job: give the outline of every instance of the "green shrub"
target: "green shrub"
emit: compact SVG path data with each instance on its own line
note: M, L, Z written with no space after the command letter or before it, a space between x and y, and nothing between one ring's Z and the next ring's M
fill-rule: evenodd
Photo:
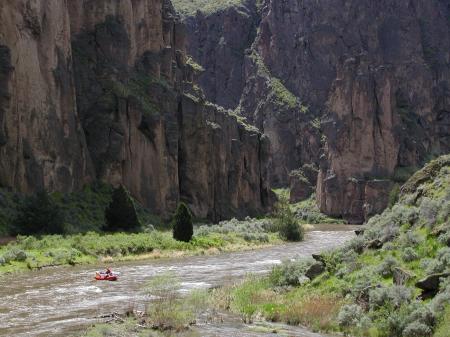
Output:
M341 309L339 313L337 318L338 322L341 327L346 328L358 325L360 321L364 314L363 309L358 305L354 304L350 304L348 305L344 305Z
M402 260L405 262L411 262L419 259L419 255L414 249L410 247L406 247L403 251L402 256Z
M131 197L125 187L122 185L115 189L112 196L112 200L108 207L105 211L105 226L103 230L112 232L117 231L126 231L130 232L139 230L141 226L139 221L133 199Z
M390 208L394 206L398 200L400 192L400 185L396 183L393 187L389 194L388 208L389 207Z
M418 322L414 322L409 324L408 324L404 330L402 336L405 337L427 337L432 335L432 331L430 327L422 323Z
M370 290L369 295L369 302L371 309L378 309L384 306L396 309L400 308L403 304L408 303L412 298L412 293L410 289L406 287L402 286L393 286L389 287L383 287L377 288Z
M297 219L295 215L291 209L289 204L287 198L282 197L276 205L275 210L276 226L279 232L282 239L288 241L302 241L304 237L304 232L303 227L299 224Z
M148 284L146 288L146 293L154 299L147 305L146 312L147 316L153 326L161 330L175 330L180 331L190 324L195 319L194 310L190 305L197 303L197 301L181 300L179 293L181 289L181 285L178 279L171 273L165 273L154 277Z
M14 247L8 250L4 253L2 259L3 257L4 264L9 263L14 261L21 262L25 261L27 258L28 257L25 251L22 250Z
M303 259L301 260L289 261L285 261L280 265L273 267L269 278L271 282L274 286L297 286L311 281L304 275L308 269L314 262L312 259Z
M378 267L377 269L380 274L384 277L390 277L394 274L393 273L395 267L399 266L399 264L397 260L393 257L389 256L384 259L384 260Z
M191 241L193 235L193 231L192 216L186 204L180 203L177 208L176 212L173 219L173 238L178 241L189 242Z
M46 190L38 193L37 194L24 199L18 210L17 215L13 222L13 230L15 234L35 234L39 235L46 234L59 234L64 233L64 215L61 209L50 197Z

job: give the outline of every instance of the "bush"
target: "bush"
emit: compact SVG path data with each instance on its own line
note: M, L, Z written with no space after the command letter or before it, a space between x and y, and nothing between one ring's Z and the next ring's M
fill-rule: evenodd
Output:
M340 326L345 328L355 326L357 326L363 315L363 310L359 305L353 304L349 304L351 305L344 305L341 309L338 315L337 319Z
M403 250L402 259L405 262L411 262L419 259L419 255L418 254L413 248L409 247L408 247Z
M377 288L370 290L369 295L369 304L372 310L382 308L380 307L387 306L396 309L400 308L400 306L410 301L412 297L412 294L410 289L403 286L394 286L390 287L385 287Z
M366 241L364 237L358 236L354 238L345 246L345 248L348 252L349 251L353 250L355 253L360 254L363 252L366 244Z
M432 228L436 223L436 222L440 208L440 202L437 200L433 200L429 198L423 198L420 205L419 212L421 220L424 221L426 226L430 228Z
M153 326L160 330L165 330L169 329L174 330L179 330L183 329L195 319L194 311L187 305L187 302L180 299L179 294L181 287L179 280L172 274L167 273L165 274L157 275L149 282L146 288L146 293L152 297L153 299L146 309L147 316Z
M17 215L13 222L13 232L16 234L35 234L39 235L46 234L60 234L64 233L64 215L61 209L50 197L46 191L42 191L33 196L28 197L24 199L18 210Z
M3 256L2 258L4 262L4 264L9 263L14 261L21 262L25 261L27 258L28 257L25 251L22 250L17 248L13 248L11 249L6 251Z
M280 236L283 240L290 241L299 241L303 240L304 236L304 232L303 228L299 223L291 209L289 204L287 198L281 197L279 202L276 205L275 215L276 219L276 225L279 231Z
M394 206L397 202L399 198L400 190L400 186L397 182L393 187L389 194L388 203L388 207L390 208Z
M112 198L111 202L105 211L105 222L104 230L113 232L116 231L136 231L140 229L140 223L138 219L136 210L133 199L131 197L125 187L121 185L113 191Z
M423 260L423 265L426 266L426 273L429 274L440 273L446 271L450 268L450 249L449 247L445 247L440 249L439 249L436 255L436 258L434 259Z
M405 337L426 337L431 336L432 332L431 328L428 326L422 323L418 322L413 322L409 324L408 324L404 330L402 336Z
M193 235L193 231L192 216L186 204L180 203L177 208L176 212L173 219L173 239L180 241L187 242L191 241Z
M391 277L393 274L394 268L398 266L399 265L397 260L391 256L389 256L385 258L385 259L378 267L378 272L384 277Z
M276 266L271 270L270 279L271 283L275 286L297 286L311 281L304 275L308 269L314 262L311 258L307 260L285 261L280 265Z

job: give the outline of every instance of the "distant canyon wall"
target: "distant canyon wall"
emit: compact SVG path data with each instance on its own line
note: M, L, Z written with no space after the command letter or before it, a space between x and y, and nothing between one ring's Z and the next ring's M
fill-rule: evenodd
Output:
M395 181L401 181L405 175L431 158L450 151L450 52L450 4L449 0L413 1L310 0L262 1L247 0L229 7L224 6L213 13L204 14L200 11L186 16L188 51L205 70L200 84L206 88L217 88L211 91L205 90L207 98L218 104L234 108L267 135L272 143L270 179L273 186L285 186L293 182L299 186L306 180L304 173L290 175L291 171L302 168L306 163L316 165L319 170L316 183L316 197L321 210L327 214L344 218L351 222L359 223L386 207L389 193ZM239 103L235 100L235 91L241 91ZM230 83L233 92L221 86Z

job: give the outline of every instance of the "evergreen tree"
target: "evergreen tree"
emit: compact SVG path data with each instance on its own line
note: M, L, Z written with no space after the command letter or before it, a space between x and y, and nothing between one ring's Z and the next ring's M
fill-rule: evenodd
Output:
M288 241L302 241L304 237L304 229L299 223L294 213L291 209L287 198L281 197L277 204L275 206L275 215L277 228L282 239Z
M13 232L16 234L23 234L30 235L35 234L39 235L44 234L64 234L64 214L61 208L54 202L46 191L41 191L32 196L25 198L20 206L19 206L17 214L13 222Z
M186 204L180 203L178 206L174 216L172 224L173 224L173 238L179 241L189 242L192 238L193 234L193 229L192 216Z
M110 232L121 231L138 231L140 228L140 224L134 203L129 193L124 186L121 185L113 191L112 200L105 211L105 225L103 229Z

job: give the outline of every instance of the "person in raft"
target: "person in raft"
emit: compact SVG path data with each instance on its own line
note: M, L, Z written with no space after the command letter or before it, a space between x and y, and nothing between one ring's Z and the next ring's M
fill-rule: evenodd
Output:
M111 274L112 276L112 272L110 267L109 266L106 270L106 275L110 276Z

